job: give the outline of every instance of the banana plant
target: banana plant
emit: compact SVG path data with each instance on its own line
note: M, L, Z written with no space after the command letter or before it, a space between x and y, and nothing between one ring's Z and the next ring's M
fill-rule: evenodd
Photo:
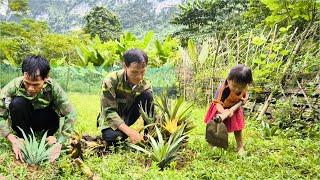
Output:
M89 41L87 45L82 44L77 47L76 46L76 51L81 60L79 64L78 65L82 67L84 67L91 63L95 66L103 66L105 67L112 66L119 58L118 54L116 53L118 50L116 41L110 40L106 42L102 42L98 36L97 35L94 39Z
M193 63L193 65L195 65L199 63L201 65L206 64L209 59L210 50L209 45L210 44L206 41L203 42L201 46L201 50L199 51L194 43L190 38L188 41L188 54L190 58Z
M158 40L155 41L155 52L150 52L152 53L150 54L155 53L156 57L156 58L153 62L149 62L154 66L158 66L163 65L167 63L174 64L178 63L176 62L180 59L180 55L178 52L179 46L179 42L177 39L170 37L172 36L167 36L162 42Z
M120 36L120 40L118 42L117 40L118 49L118 53L121 53L119 54L122 58L123 53L127 50L133 48L138 48L147 51L148 47L149 48L154 37L154 32L152 31L148 31L143 38L144 39L137 39L133 34L129 32L125 32L124 34Z

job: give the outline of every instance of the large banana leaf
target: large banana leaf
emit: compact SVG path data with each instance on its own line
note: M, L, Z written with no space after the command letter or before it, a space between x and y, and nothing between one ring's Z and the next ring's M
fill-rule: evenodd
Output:
M188 50L189 56L193 63L194 63L196 62L198 58L198 54L197 49L194 43L190 38L188 41Z

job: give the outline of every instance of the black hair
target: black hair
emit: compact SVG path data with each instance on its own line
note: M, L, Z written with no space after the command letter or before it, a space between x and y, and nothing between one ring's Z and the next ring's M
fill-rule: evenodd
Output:
M249 84L253 83L253 81L251 69L243 65L239 64L231 69L228 75L227 79L230 80L237 82L235 83L244 84Z
M126 66L129 67L131 63L136 62L140 64L143 64L147 65L148 63L148 55L147 57L146 53L139 49L131 49L127 51L126 51L123 56L124 60Z
M31 55L25 59L24 60L22 64L22 74L27 73L31 80L35 80L37 76L40 76L42 79L47 78L50 70L50 66L48 61L44 58L40 56ZM39 73L38 72L39 70Z

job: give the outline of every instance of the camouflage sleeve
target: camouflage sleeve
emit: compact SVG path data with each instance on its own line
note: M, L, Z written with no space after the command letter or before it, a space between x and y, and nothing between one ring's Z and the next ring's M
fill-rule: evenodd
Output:
M1 137L5 137L9 134L11 133L11 128L9 127L7 119L8 119L9 113L8 108L9 110L9 105L11 102L12 96L14 95L16 87L15 84L15 80L13 80L7 84L0 92L0 135Z
M108 77L103 81L102 88L101 105L101 109L99 121L99 129L103 129L111 127L115 131L118 127L120 125L124 122L117 112L118 108L118 104L116 100L115 85L113 82L116 81L111 78L113 77Z
M58 83L54 82L53 85L53 91L54 105L55 103L57 109L56 110L60 117L64 117L62 118L60 118L59 129L58 133L63 136L65 136L69 134L74 131L74 123L76 119L76 113L74 109L70 103L68 99L67 95Z

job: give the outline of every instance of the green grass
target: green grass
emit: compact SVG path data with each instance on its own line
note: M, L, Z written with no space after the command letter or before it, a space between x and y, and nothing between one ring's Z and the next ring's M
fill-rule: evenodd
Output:
M235 150L235 142L233 134L229 134L230 146L227 151L210 147L206 142L204 136L205 127L203 120L207 108L195 107L193 115L197 127L192 131L187 148L182 151L180 155L183 158L173 163L163 171L159 171L156 164L145 163L151 161L140 152L121 150L116 153L102 157L98 157L92 156L85 159L85 163L97 174L104 179L195 179L215 179L219 178L228 179L320 179L320 164L320 145L318 141L310 139L290 139L282 135L272 137L272 140L264 140L261 135L259 123L252 121L246 122L246 128L244 134L245 143L248 155L244 157L237 157ZM68 156L64 155L54 164L47 163L35 170L30 170L26 164L20 164L15 162L10 147L5 139L0 139L0 174L10 179L16 178L21 179L87 179L80 171ZM99 111L99 95L91 95L71 93L69 96L77 111L78 119L75 126L78 131L95 135L99 134L96 124L96 117Z

